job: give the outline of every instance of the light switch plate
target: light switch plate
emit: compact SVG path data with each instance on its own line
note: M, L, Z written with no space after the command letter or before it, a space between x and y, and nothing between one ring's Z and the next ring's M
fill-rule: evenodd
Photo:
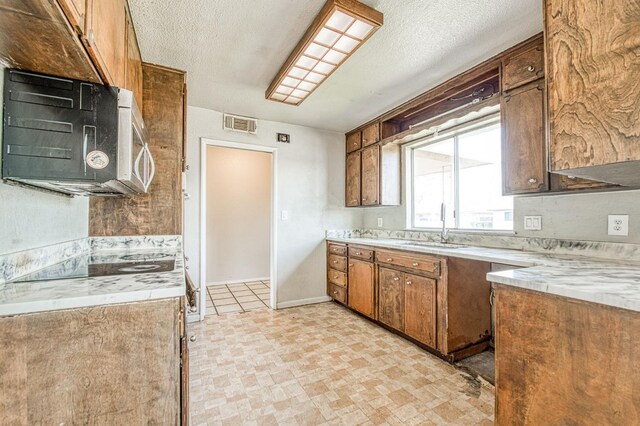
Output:
M377 225L378 227L382 227L383 225L383 218L377 218Z
M286 221L284 220L288 220L289 216L288 211L286 210L282 210L281 213L281 220Z
M628 236L629 230L629 215L608 215L608 235L617 236Z
M542 216L524 216L524 230L538 231L542 230Z

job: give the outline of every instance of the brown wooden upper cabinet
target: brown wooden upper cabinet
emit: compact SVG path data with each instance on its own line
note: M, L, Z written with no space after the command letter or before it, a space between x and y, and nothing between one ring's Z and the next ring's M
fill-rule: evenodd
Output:
M69 22L76 32L81 36L84 32L85 26L86 4L87 0L58 0L59 4L63 10Z
M519 194L543 192L548 190L548 179L545 134L544 103L545 81L541 79L507 92L502 96L501 105L503 145L502 149L503 161L503 194Z
M359 150L362 146L362 132L356 132L354 133L348 134L346 137L346 147L347 153L350 153Z
M362 130L362 148L367 147L380 141L380 124L381 123L377 122L371 125L370 125Z
M127 51L126 64L126 79L124 87L125 87L133 92L138 106L140 109L142 108L143 80L142 61L134 26L131 18L127 13L126 22L127 23L126 30Z
M509 56L503 60L502 85L502 91L511 90L544 77L544 53L542 40L541 40L533 46L527 49Z
M379 124L367 127L364 131L347 135L347 152L349 148L349 140L356 140L363 147L347 154L346 165L346 207L396 205L400 205L400 147L395 144L382 145L379 141ZM366 143L365 135L369 136ZM377 134L374 138L373 133ZM375 129L375 131L366 129Z
M87 0L87 13L84 36L84 40L89 54L105 83L120 87L125 87L126 75L127 44L126 39L126 4L124 0Z
M640 5L636 2L588 0L545 0L546 65L548 74L549 106L549 143L551 171L573 176L630 186L640 186L640 146L638 142L640 98L640 86L637 79L640 73Z

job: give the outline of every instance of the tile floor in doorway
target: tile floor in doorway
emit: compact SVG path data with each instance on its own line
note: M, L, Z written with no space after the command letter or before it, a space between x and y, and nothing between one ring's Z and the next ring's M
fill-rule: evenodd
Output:
M270 300L270 281L256 281L252 282L224 285L212 285L207 288L207 302L206 306L209 314L214 312L218 315L229 313L234 313L245 312L269 308Z
M414 345L332 302L274 311L266 308L241 314L210 315L202 322L190 325L190 333L197 337L190 345L190 408L192 425L322 425L327 424L360 425L492 425L494 416L494 387L430 354Z

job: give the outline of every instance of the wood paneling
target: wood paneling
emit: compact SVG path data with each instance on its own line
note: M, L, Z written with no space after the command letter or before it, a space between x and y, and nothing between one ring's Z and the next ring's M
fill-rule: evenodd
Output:
M353 207L360 206L361 192L361 152L356 152L347 155L346 160L346 207Z
M380 147L377 145L364 149L362 152L362 200L361 204L364 206L379 205L380 183Z
M446 354L457 351L482 341L488 341L491 337L491 308L490 304L491 286L485 277L490 271L490 263L453 257L449 257L447 261L448 274L446 282L447 324L438 324L439 327L446 327Z
M497 285L495 293L496 321L496 424L542 425L640 425L640 397L638 391L640 380L640 315L636 312L505 286Z
M516 88L544 77L544 60L543 41L541 37L538 44L521 52L515 54L504 59L503 63L502 78L502 90L507 91Z
M0 58L4 64L20 69L57 76L100 83L100 77L87 56L83 45L69 24L67 19L55 0L0 0Z
M504 95L501 102L502 128L503 178L503 194L518 194L544 192L549 188L548 180L545 131L544 104L545 85L544 80L540 80L513 90Z
M375 123L363 129L362 134L362 147L366 147L379 142L380 138L380 123Z
M3 391L0 395L0 424L178 424L180 420L180 385L179 298L147 302L74 309L0 318L0 379Z
M436 280L415 275L405 274L403 283L404 287L404 333L413 338L433 348L436 348Z
M57 0L59 4L65 13L70 23L74 28L78 35L82 35L84 32L85 23L86 5L86 0Z
M124 88L126 79L126 59L127 55L126 42L126 6L124 0L112 0L108 1L96 0L87 0L87 15L85 33L85 38L87 49L103 79L107 84Z
M127 15L127 30L126 34L127 46L126 69L126 80L125 87L133 92L135 97L136 102L139 108L142 108L143 104L143 76L141 56L135 31L131 17Z
M136 235L175 235L182 234L182 197L181 186L183 131L183 88L185 77L183 72L143 63L143 114L149 140L149 146L156 164L156 173L147 194L132 197L114 198L91 198L90 205L89 234L93 236Z
M545 0L547 68L549 95L550 155L551 171L558 171L585 168L578 173L565 173L580 177L596 179L611 172L624 181L609 181L624 184L640 183L636 161L640 159L640 146L638 139L640 124L640 85L638 77L640 73L640 6L639 0L616 1L588 0ZM604 166L622 162L630 162L631 169L624 169L624 165ZM597 171L592 166L603 166Z
M380 267L378 277L379 282L378 287L378 320L383 323L399 331L405 331L405 307L404 274L398 271L382 267Z
M362 132L355 132L357 133L352 133L347 135L346 138L346 149L347 153L350 153L356 151L360 149L362 145Z
M374 317L374 264L368 262L349 259L348 303L349 307L367 316Z

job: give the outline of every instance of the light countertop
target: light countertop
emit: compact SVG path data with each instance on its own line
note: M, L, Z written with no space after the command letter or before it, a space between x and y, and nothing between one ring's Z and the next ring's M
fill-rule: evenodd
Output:
M354 238L338 238L328 237L329 241L358 245L365 245L452 257L456 257L514 266L514 269L488 273L487 280L492 282L612 306L640 312L640 262L629 260L618 261L578 256L558 255L516 250L467 246L456 248L450 248L438 246L429 246L429 242L418 242L406 240Z
M0 316L14 315L38 312L158 299L185 296L184 261L179 237L153 237L144 239L133 237L95 239L88 244L91 256L105 262L112 261L116 262L123 256L143 257L148 254L158 255L159 253L175 260L174 269L166 272L114 275L84 278L72 278L43 281L29 281L17 282L11 281L0 284ZM71 257L48 266L53 269L68 267L77 257ZM85 257L88 252L83 252L77 258Z

